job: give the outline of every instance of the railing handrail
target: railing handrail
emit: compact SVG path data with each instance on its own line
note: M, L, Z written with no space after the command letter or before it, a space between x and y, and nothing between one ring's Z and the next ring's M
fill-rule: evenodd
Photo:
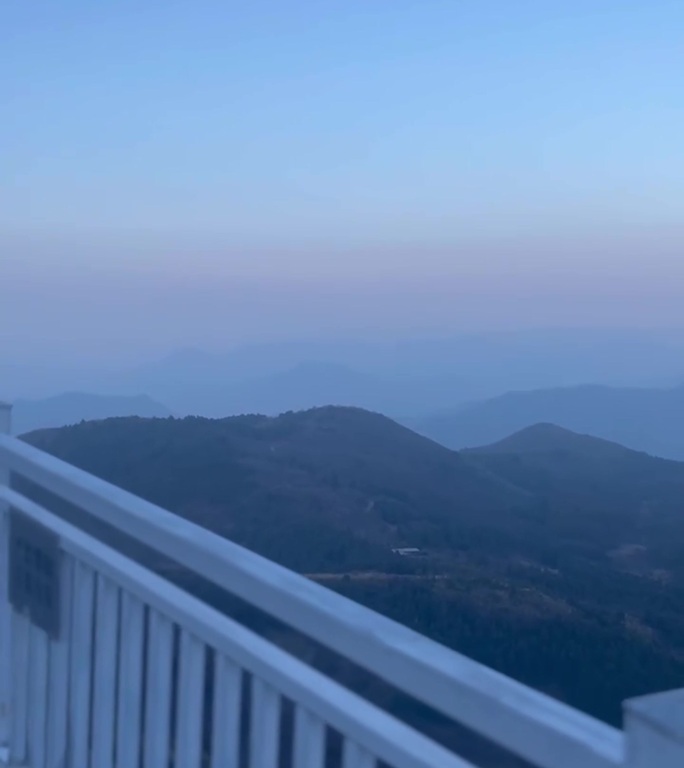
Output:
M472 765L388 714L170 582L112 549L23 496L0 485L0 499L59 536L62 550L169 619L249 672L370 751L379 758L399 768L473 768Z
M612 768L623 764L624 740L622 732L472 660L201 527L16 439L0 434L0 463L62 498L298 630L387 681L394 686L533 763L556 768Z

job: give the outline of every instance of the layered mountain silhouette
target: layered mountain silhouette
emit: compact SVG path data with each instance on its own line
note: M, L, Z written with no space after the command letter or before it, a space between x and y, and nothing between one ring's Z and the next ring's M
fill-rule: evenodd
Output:
M286 410L308 408L327 404L348 405L379 411L397 418L419 416L512 391L581 384L585 382L614 385L665 386L678 381L684 370L681 362L684 345L680 334L665 332L614 331L589 329L484 333L449 337L382 340L361 339L275 342L248 345L218 354L195 348L179 349L163 358L116 374L109 371L94 391L129 395L143 392L168 405L176 414L221 417L243 413L277 414Z
M668 389L623 388L587 385L574 387L515 392L466 406L452 412L445 412L410 421L410 425L421 433L449 447L456 449L486 445L501 440L511 433L541 422L553 423L567 429L617 442L630 448L668 458L684 459L684 386Z
M120 416L157 417L166 417L172 414L166 407L146 396L109 396L72 392L44 399L30 400L17 400L13 405L12 419L13 431L16 435L39 429L64 426L77 423L84 420L97 420Z
M479 389L457 374L419 376L410 370L400 375L384 372L361 370L343 363L313 359L300 361L281 369L269 370L266 362L257 360L248 365L241 359L224 358L195 351L187 351L170 357L155 365L147 366L115 381L121 390L151 392L162 401L170 404L176 413L217 418L227 416L254 413L274 415L291 410L303 410L330 404L359 407L393 415L423 412L425 402L446 404L454 402L454 398L472 397Z

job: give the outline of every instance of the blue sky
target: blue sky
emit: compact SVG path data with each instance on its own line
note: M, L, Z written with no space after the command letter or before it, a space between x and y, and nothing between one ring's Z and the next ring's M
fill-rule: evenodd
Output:
M89 2L7 0L0 11L0 98L0 241L7 280L31 293L30 273L69 272L87 288L89 273L157 276L158 280L216 279L354 281L510 277L544 292L560 274L573 273L577 301L584 280L595 274L633 277L624 297L606 303L628 322L630 292L670 290L673 278L684 280L681 246L684 241L684 91L684 4L679 0L518 0L308 0ZM533 322L545 322L541 308Z

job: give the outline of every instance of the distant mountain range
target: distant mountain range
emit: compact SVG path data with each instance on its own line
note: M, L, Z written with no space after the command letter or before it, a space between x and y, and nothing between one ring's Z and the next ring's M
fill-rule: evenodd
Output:
M455 411L438 413L424 418L407 420L407 424L421 433L450 448L459 449L484 445L498 441L516 431L540 422L549 422L574 431L613 441L634 449L667 458L684 460L684 386L668 389L623 388L588 385L574 387L515 392L465 406Z
M13 432L18 435L38 429L67 426L82 421L100 420L112 417L165 417L172 414L166 407L146 396L107 396L73 392L38 400L17 400L13 405L12 418Z
M25 440L314 578L485 663L612 722L620 722L620 702L627 697L684 685L684 514L684 463L659 459L549 424L535 425L490 446L457 454L381 416L358 409L326 407L277 417L246 416L223 419L111 419L32 433ZM402 546L420 549L421 557L401 556L391 551ZM203 589L197 584L174 572L186 589Z
M356 406L385 413L394 417L412 417L456 407L462 403L497 396L507 391L577 385L588 381L608 385L667 386L684 377L684 344L681 333L605 331L595 330L526 331L387 341L331 340L253 344L222 353L212 353L199 349L180 349L161 359L118 373L107 372L98 386L86 379L88 391L122 394L145 393L169 406L175 413L219 417L248 413L275 414L327 404Z
M384 413L396 418L417 418L433 412L451 411L464 403L499 396L506 392L574 386L588 382L609 386L672 387L684 379L684 335L673 331L652 331L584 329L560 329L481 333L429 338L286 341L246 345L218 353L194 348L178 349L164 357L122 370L112 362L42 361L34 366L0 356L0 399L40 398L74 390L99 394L135 396L143 392L180 415L201 415L215 418L244 413L272 414L330 404L355 406Z
M684 386L667 389L624 388L594 385L514 392L425 416L402 418L410 408L433 406L448 398L444 381L399 380L396 384L334 364L308 363L283 372L227 386L204 372L193 386L186 405L196 398L204 404L197 415L207 416L260 413L270 416L328 405L360 407L372 411L381 411L401 422L411 429L449 448L457 450L491 444L533 424L550 423L570 430L619 443L630 448L666 458L684 460ZM143 395L103 395L80 393L67 393L42 400L19 400L15 402L13 419L15 432L19 434L40 428L65 426L84 420L94 420L117 416L167 417L172 411L156 399ZM169 375L164 378L170 382L166 393L180 404L183 379ZM421 400L420 392L430 392ZM174 413L186 414L182 408Z
M410 369L403 375L361 370L342 363L314 359L297 362L281 369L269 370L267 365L233 366L231 359L188 351L113 379L113 385L121 391L144 391L170 405L176 413L217 418L227 416L255 413L275 415L292 410L301 410L330 404L358 407L394 415L425 412L425 402L450 405L481 390L459 374L425 375ZM484 388L493 393L498 390Z

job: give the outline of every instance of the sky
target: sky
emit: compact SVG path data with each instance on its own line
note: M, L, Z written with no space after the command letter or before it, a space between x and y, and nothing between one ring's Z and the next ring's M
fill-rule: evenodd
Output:
M219 347L253 339L350 334L403 334L539 326L684 326L684 42L684 4L679 0L343 0L197 0L117 0L108 3L5 0L0 13L0 354L25 357L140 357L187 345Z

